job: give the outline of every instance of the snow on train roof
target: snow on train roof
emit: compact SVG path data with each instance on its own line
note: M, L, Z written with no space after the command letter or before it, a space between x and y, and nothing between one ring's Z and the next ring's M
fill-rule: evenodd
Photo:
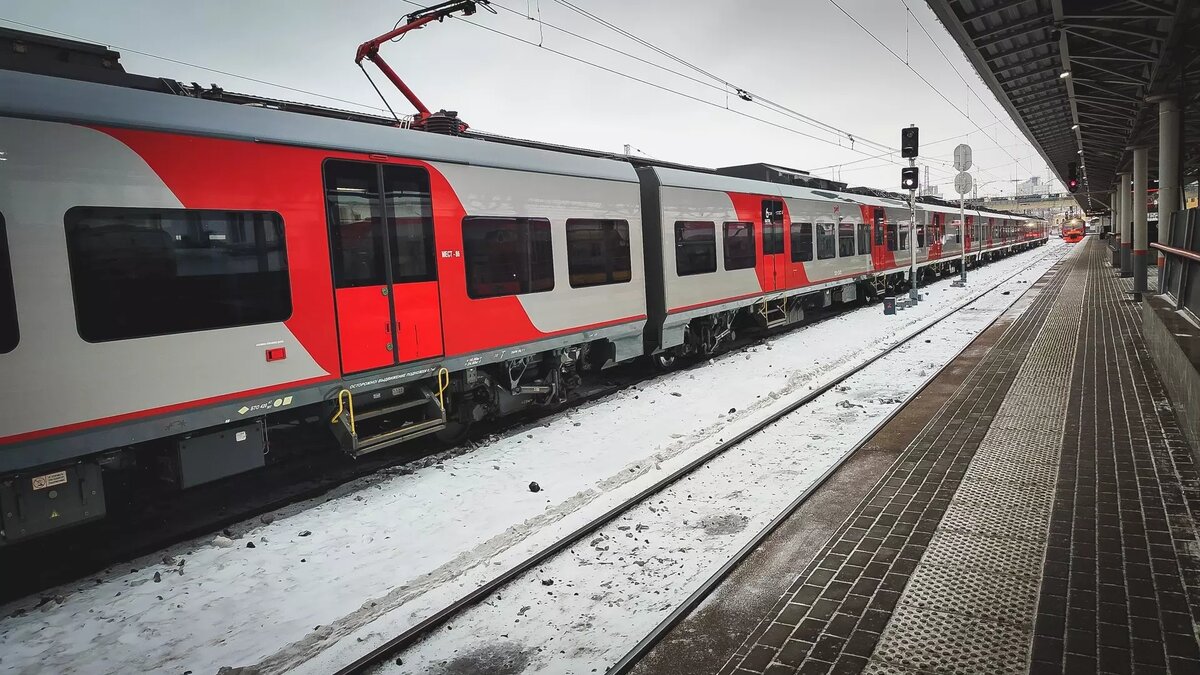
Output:
M366 153L378 153L427 160L630 182L638 182L634 167L626 161L615 160L374 125L245 105L239 105L77 80L0 70L0 115L76 123L86 123L287 144Z

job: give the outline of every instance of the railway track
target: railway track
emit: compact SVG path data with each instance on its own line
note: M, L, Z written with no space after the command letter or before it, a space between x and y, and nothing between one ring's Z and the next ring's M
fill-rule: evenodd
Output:
M747 428L662 478L479 587L336 671L337 675L355 675L368 672L386 663L492 594L563 552L621 516L782 419L795 413L841 384L927 332L1041 262L1040 257L974 295L915 326L903 337L754 423ZM883 417L854 447L825 471L766 526L679 605L649 634L608 670L610 675L626 673L681 620L718 586L720 582L801 505L844 463L881 428L896 415L938 375L940 368L931 374L897 406ZM951 363L970 343L946 361ZM998 315L984 329L996 323Z

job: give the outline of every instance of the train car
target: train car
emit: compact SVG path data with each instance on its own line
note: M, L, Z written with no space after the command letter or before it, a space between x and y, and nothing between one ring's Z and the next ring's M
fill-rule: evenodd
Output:
M716 354L739 329L771 329L801 320L805 309L887 293L905 285L912 256L922 273L940 273L958 264L946 231L953 217L946 208L921 205L915 225L905 201L737 178L699 169L518 142L399 129L392 121L207 90L104 68L102 75L57 76L0 69L0 175L0 376L11 392L0 412L0 545L104 516L106 485L162 481L182 490L264 466L275 426L314 418L331 430L346 453L357 455L431 433L453 434L477 421L562 401L585 373L646 356L669 368L681 357ZM966 242L973 262L1042 243L992 234L986 245ZM974 211L969 217L1015 228L1012 216Z
M1071 220L1063 227L1061 237L1066 243L1079 243L1084 239L1085 233L1085 227L1083 221L1079 220Z

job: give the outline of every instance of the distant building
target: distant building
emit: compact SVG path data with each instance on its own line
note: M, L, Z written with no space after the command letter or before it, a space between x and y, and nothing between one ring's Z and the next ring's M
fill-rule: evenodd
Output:
M1016 196L1029 196L1046 194L1048 191L1048 185L1042 181L1039 176L1033 176L1028 179L1017 184L1016 191Z

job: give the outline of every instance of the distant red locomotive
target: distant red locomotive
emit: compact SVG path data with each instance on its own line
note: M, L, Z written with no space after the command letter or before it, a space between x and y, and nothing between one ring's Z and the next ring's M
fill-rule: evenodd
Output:
M104 477L147 461L162 462L180 488L262 467L271 423L320 415L351 455L564 398L584 372L646 356L669 368L679 357L715 354L740 330L794 324L808 309L880 294L905 283L910 245L922 269L942 272L957 265L964 243L973 262L1042 244L1046 225L999 213L968 211L965 243L958 240L957 208L922 203L915 226L901 200L765 181L553 147L399 129L385 120L277 102L99 69L69 78L0 69L0 174L0 375L10 394L0 412L0 497L4 544L104 515Z
M1084 239L1085 233L1085 227L1083 221L1077 220L1072 220L1062 227L1062 239L1068 243L1079 243Z

